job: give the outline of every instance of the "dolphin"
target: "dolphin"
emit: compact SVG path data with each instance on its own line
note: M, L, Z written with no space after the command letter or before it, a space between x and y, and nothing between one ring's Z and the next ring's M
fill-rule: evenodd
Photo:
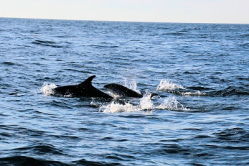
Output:
M112 84L108 84L104 86L105 90L106 88L107 90L115 95L119 96L120 97L128 97L141 98L145 95L147 94L139 93L122 85L114 83L110 83ZM156 93L153 93L149 94L151 98L155 96L160 96Z
M96 76L94 75L92 76L91 76L81 83L77 85L60 86L53 89L54 94L58 96L78 97L88 97L105 98L112 99L112 97L105 93L99 90L92 85L92 81Z
M108 84L104 86L104 88L116 95L123 97L135 97L140 98L144 96L142 94L128 88L122 85L117 84L113 83L109 84Z

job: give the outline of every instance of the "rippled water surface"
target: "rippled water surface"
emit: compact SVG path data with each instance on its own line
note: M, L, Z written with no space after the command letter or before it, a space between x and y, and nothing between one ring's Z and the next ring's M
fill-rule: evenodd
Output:
M0 165L131 165L249 165L249 98L249 25L188 24L108 22L76 21L11 19L0 18L0 26L0 156ZM156 93L161 96L151 99L145 96L141 99L126 99L122 102L106 101L101 99L58 97L52 96L48 93L54 86L77 84L83 81L92 74L98 76L92 81L95 87L105 92L104 85L110 83L118 83L145 93Z

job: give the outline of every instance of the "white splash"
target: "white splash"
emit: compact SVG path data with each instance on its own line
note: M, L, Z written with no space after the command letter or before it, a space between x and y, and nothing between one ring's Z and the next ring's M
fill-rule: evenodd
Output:
M181 89L185 89L183 86L179 85L176 84L171 82L171 81L164 79L163 80L162 79L157 87L157 91L163 91L170 90Z
M140 100L140 106L141 110L150 110L154 109L154 105L151 99L151 94L147 94L143 96Z
M127 102L124 104L122 104L115 102L114 101L109 104L101 106L99 110L101 112L108 113L112 113L129 112L134 112L146 110L146 111L154 109L154 106L152 101L150 97L152 95L148 94L149 95L145 94L140 100L138 105L132 104L128 102Z
M190 110L186 108L178 101L177 101L176 97L168 97L163 101L164 102L155 108L158 109L165 109L175 111L188 111Z
M142 98L141 98L138 105L132 104L128 102L124 104L121 104L116 102L112 102L106 105L102 105L99 109L100 112L109 113L131 112L141 111L145 111L146 114L146 112L158 109L162 110L181 111L188 111L190 110L186 108L178 101L177 101L176 97L169 97L165 99L164 100L162 103L156 106L151 99L151 94L147 94Z
M56 85L52 83L53 84L44 83L41 89L40 90L45 96L49 96L54 94L54 93L53 89L57 87Z
M108 113L112 113L127 112L132 112L139 111L140 109L140 108L129 103L121 104L113 102L111 102L111 103L105 106L101 106L99 110L101 112Z
M137 92L141 94L141 93L137 88L137 84L135 79L133 79L129 80L125 78L124 82L124 86Z

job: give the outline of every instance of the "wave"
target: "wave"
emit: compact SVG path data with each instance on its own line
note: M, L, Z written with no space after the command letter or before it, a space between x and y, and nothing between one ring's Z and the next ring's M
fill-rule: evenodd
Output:
M249 43L242 43L238 45L245 48L248 48L249 47Z
M31 158L33 157L21 156L14 156L10 157L0 158L0 165L4 165L19 166L68 166L70 165L57 161L49 161L41 159Z
M101 49L102 48L108 48L109 49L113 48L117 48L120 46L112 45L89 45L89 46Z
M244 87L240 87L230 86L226 88L225 89L211 92L210 93L211 96L228 96L239 95L237 96L249 95L249 89Z
M238 143L243 142L248 142L249 134L249 132L243 129L243 128L236 127L234 128L229 128L215 133L213 134L217 137L216 141L220 141L221 142L225 141L229 142L229 141ZM249 150L249 147L248 148Z
M192 154L191 153L191 149L185 148L184 148L181 146L177 144L165 144L159 148L157 152L156 150L156 153L163 154L173 154L182 153L186 155Z
M117 163L108 163L104 162L90 161L83 159L71 162L70 164L65 163L58 161L47 160L41 159L25 156L14 156L10 157L0 158L0 165L13 166L69 166L76 165L95 166L119 166L123 164Z
M83 159L80 160L72 162L74 163L78 166L78 165L89 166L120 166L123 164L117 163L110 163L102 162L90 161Z
M11 66L15 65L15 63L11 62L4 62L1 64Z
M163 35L169 35L176 36L180 36L185 35L185 32L172 32L168 33L164 33Z
M239 35L242 37L249 37L249 34L247 33Z
M56 48L62 48L63 46L58 45L56 42L50 41L38 40L36 40L31 43L34 44L44 46L48 46Z
M28 146L15 149L13 150L16 151L21 152L19 151L23 152L21 153L30 152L38 154L47 154L60 155L64 155L62 151L58 149L57 150L54 146L50 145L38 145L34 146Z

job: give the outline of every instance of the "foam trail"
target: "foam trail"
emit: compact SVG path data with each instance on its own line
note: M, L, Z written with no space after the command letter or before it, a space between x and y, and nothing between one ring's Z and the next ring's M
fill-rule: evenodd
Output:
M181 95L186 96L205 96L208 94L198 91L194 92L184 92L180 93Z
M171 82L171 81L164 79L163 80L162 79L157 87L157 90L160 91L172 90L179 89L185 89L183 86L179 85L176 84Z
M44 83L41 89L40 89L42 93L46 96L49 96L54 94L54 93L53 89L57 87L56 85L52 83L53 84Z

